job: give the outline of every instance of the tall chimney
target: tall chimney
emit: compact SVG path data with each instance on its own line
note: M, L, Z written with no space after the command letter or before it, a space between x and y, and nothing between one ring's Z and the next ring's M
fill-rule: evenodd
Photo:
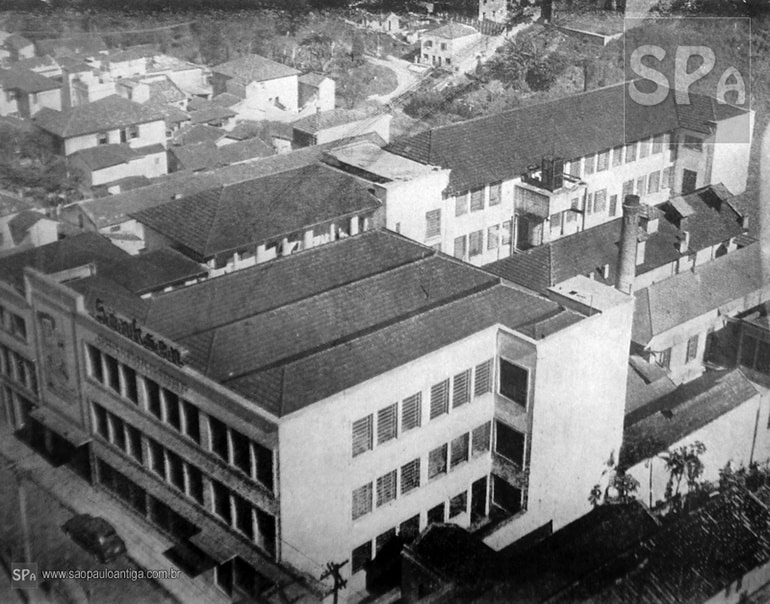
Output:
M642 209L639 196L635 195L626 195L623 204L623 216L621 228L620 249L617 268L615 288L626 294L632 294L636 268L639 217Z

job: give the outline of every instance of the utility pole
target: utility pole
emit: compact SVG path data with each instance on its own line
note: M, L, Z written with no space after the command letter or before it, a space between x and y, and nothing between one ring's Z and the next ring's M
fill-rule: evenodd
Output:
M333 589L334 593L333 603L338 604L338 593L340 589L345 588L347 584L347 580L342 578L340 571L343 566L348 563L348 559L340 563L327 562L326 566L327 570L322 573L319 580L323 580L329 577L332 577L334 581Z

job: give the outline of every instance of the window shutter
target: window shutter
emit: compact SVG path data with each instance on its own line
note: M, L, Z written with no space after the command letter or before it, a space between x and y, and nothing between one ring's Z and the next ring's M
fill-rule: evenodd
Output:
M395 499L396 497L396 469L376 479L377 481L377 507L381 506Z
M395 403L378 411L377 418L377 443L381 444L395 438L397 434L397 403Z
M402 404L402 411L401 428L402 432L421 426L421 394L419 392L405 399Z
M358 420L353 423L352 433L353 455L354 457L372 448L372 415L367 416Z
M431 419L434 419L439 416L448 412L448 403L449 381L448 379L434 385L431 389Z
M453 388L452 403L453 409L469 402L470 398L470 369L455 376L453 380Z
M401 495L405 494L420 486L420 458L417 458L401 467Z
M352 518L354 520L372 511L372 483L369 483L354 490L352 494Z

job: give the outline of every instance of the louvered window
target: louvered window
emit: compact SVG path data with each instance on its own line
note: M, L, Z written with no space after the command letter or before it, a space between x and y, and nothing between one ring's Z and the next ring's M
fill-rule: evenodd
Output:
M401 431L404 432L420 426L421 422L421 394L419 392L403 400L402 405Z
M474 456L486 453L490 448L490 442L491 424L490 422L486 422L473 430L472 435L472 451Z
M354 422L352 429L352 443L353 455L354 457L368 450L372 449L372 416L369 415Z
M490 185L489 194L489 205L491 206L498 205L501 201L501 183L497 182Z
M470 208L472 212L479 211L484 209L484 189L482 186L481 188L475 189L471 191L471 199Z
M351 557L351 565L353 574L365 569L365 568L371 559L371 542L366 542L353 550Z
M352 518L354 520L372 511L372 483L365 484L352 492Z
M377 481L377 507L381 506L395 499L396 497L396 469L376 479Z
M433 419L448 412L449 379L448 379L434 385L431 389L431 410L430 417Z
M375 554L377 553L385 546L396 537L396 532L395 527L377 536L375 540Z
M469 448L469 434L465 433L451 442L451 458L450 467L453 468L468 460Z
M491 380L492 360L490 359L478 365L475 367L474 390L474 396L479 396L486 393L491 392L492 388Z
M470 382L471 374L470 369L455 376L453 380L453 388L452 403L453 409L469 402L470 398Z
M623 161L623 146L619 147L615 147L613 150L613 166L617 166L622 165Z
M420 486L420 458L418 458L402 466L401 471L401 491L402 495L407 493Z
M426 238L429 238L439 236L441 232L441 209L436 209L426 213Z
M609 151L605 151L598 154L597 167L597 171L604 171L608 169L609 163Z
M468 192L464 192L457 195L455 199L455 215L460 216L466 214L468 211Z
M588 175L594 173L596 156L594 155L590 155L585 157L585 173Z
M480 255L483 250L483 230L478 230L470 233L469 238L469 255L472 256Z
M637 150L636 142L626 145L625 158L625 163L630 163L636 160L636 148Z
M380 410L377 415L377 443L381 444L397 437L397 402Z

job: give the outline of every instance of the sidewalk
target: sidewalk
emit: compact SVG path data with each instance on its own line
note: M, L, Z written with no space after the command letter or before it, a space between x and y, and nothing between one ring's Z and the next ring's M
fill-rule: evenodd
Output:
M125 542L128 555L137 565L145 569L167 569L173 565L162 553L172 546L171 541L139 520L109 495L94 488L67 467L54 468L44 459L6 430L0 431L0 463L13 462L20 474L46 491L74 513L86 513L107 518ZM156 581L173 599L186 604L222 604L225 595L219 596L216 588L199 578L193 579L182 573L181 577Z

